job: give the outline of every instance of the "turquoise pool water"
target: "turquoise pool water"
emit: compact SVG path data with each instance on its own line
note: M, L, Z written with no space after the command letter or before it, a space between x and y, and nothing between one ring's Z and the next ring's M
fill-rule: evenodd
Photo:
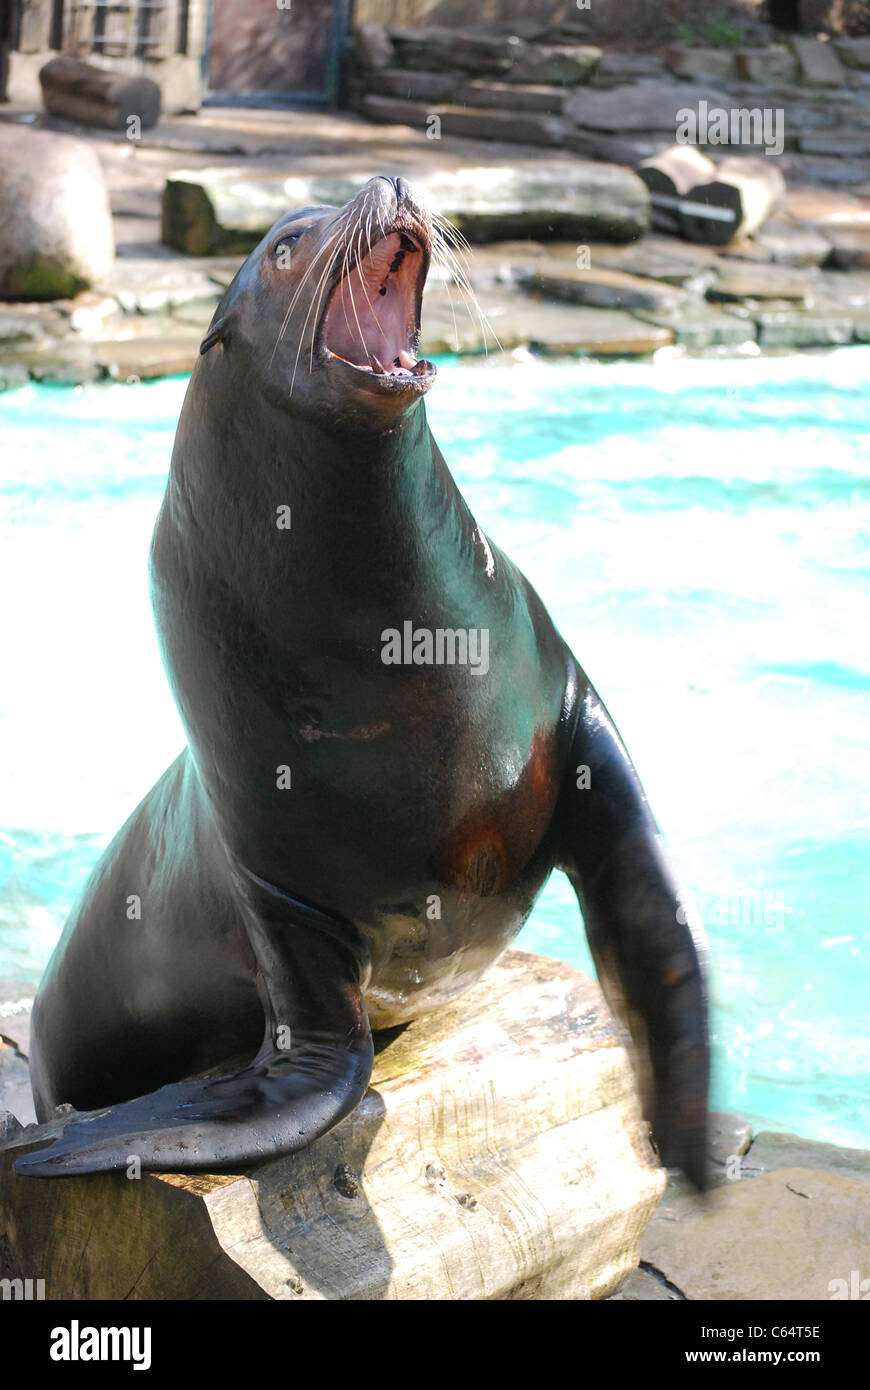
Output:
M650 800L707 923L714 954L715 1103L763 1122L842 1143L870 1146L870 870L868 866L868 699L870 695L870 485L867 478L869 348L815 356L626 364L515 362L444 363L429 402L434 431L480 523L527 572L611 709L645 782ZM0 1002L31 995L69 907L96 855L183 742L153 637L146 585L146 557L185 383L169 380L142 387L28 388L0 397L0 566L3 672L0 694ZM518 944L591 968L575 903L566 883L555 875Z

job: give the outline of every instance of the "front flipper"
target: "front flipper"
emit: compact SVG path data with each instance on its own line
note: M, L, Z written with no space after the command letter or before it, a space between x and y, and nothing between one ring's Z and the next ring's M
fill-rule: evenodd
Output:
M24 1175L53 1177L125 1169L137 1158L143 1171L208 1171L233 1165L246 1165L299 1150L333 1127L355 1108L368 1086L373 1060L372 1040L359 983L359 967L352 926L335 921L257 880L261 903L248 931L258 960L267 1019L266 1038L256 1058L237 1074L172 1083L144 1097L73 1117L54 1144L15 1160L15 1171Z
M708 949L703 929L677 882L636 773L608 713L590 685L583 701L557 813L560 834L559 865L568 875L577 893L601 984L612 1008L629 1024L636 1047L651 1069L653 1095L647 1099L647 1114L663 1166L679 1166L700 1190L705 1186L709 1068L706 968Z

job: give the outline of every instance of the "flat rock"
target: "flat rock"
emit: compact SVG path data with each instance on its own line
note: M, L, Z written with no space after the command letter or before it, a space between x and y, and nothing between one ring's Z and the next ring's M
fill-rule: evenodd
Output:
M755 1136L743 1163L743 1175L748 1177L785 1168L801 1167L853 1179L870 1180L870 1150L844 1148L833 1144L810 1140L794 1134L768 1131L763 1131Z
M563 109L565 117L579 127L617 134L633 132L670 132L672 138L678 126L677 113L683 108L697 108L699 101L705 100L712 106L730 106L730 98L704 85L692 85L663 82L650 82L605 90L582 89L567 96Z
M870 159L847 158L799 152L786 155L779 160L779 167L791 186L798 184L835 189L855 188L861 191L870 188Z
M666 1281L658 1277L647 1268L641 1267L630 1273L627 1279L616 1293L609 1296L606 1301L681 1301L682 1297L680 1293L667 1285Z
M821 233L815 229L784 218L776 217L768 220L752 238L755 249L761 257L775 264L797 268L807 268L820 265L831 255L832 242L829 236ZM725 255L728 248L720 248Z
M748 299L759 300L787 300L802 304L807 303L811 295L811 282L806 276L796 274L789 268L769 265L759 266L734 261L720 264L715 278L706 291L707 299L728 302Z
M16 349L14 345L0 352L0 379L17 384L23 371L32 380L54 384L78 386L102 379L105 373L97 362L91 344L73 341L42 344L37 350L29 346Z
M588 45L568 46L537 45L529 48L526 52L511 68L506 75L509 82L528 83L543 83L570 86L588 82L594 73L602 53L600 48Z
M38 319L20 312L16 312L14 307L5 308L0 304L0 345L37 340L43 333Z
M561 114L564 94L551 86L511 84L493 81L473 80L454 87L451 97L453 103L459 105L466 104L472 107L534 112L555 115Z
M655 279L647 279L618 270L593 266L588 269L574 269L570 275L557 274L549 267L534 271L526 279L527 286L545 298L603 309L637 309L656 310L664 313L676 311L687 299L685 292Z
M738 49L735 54L738 75L748 82L763 84L767 87L779 82L794 82L798 74L798 63L794 55L788 48L780 46L758 49Z
M716 252L709 248L681 242L671 237L646 236L641 240L625 247L592 247L592 264L619 270L642 277L654 278L670 284L696 288L706 284L712 276L718 261Z
M142 257L126 257L99 281L99 290L127 313L153 314L163 312L176 306L198 300L215 303L221 291L212 276L217 264L212 259L189 260L184 262ZM238 267L238 261L233 261L232 275Z
M828 229L828 235L831 245L831 259L833 264L842 270L852 270L856 268L870 268L870 227L863 229L840 229L835 226Z
M496 34L489 35L468 30L460 31L446 27L412 28L391 25L387 31L393 44L399 66L418 67L424 70L448 70L463 69L474 75L504 73L526 53L526 42L516 35Z
M834 38L833 46L838 56L845 65L851 68L870 69L870 36L854 38Z
M870 1239L870 1189L866 1182L796 1166L718 1188L705 1200L682 1198L659 1209L641 1244L641 1265L653 1267L689 1300L827 1300L832 1296L832 1280L850 1277L850 1270L865 1268Z
M720 80L732 78L736 75L736 64L733 52L725 49L701 47L697 48L672 48L666 54L665 61L670 72L681 80L695 81L709 79Z
M752 310L752 316L756 324L759 344L763 347L788 347L793 348L843 345L853 340L853 317L839 309L827 312L818 305L805 309L796 309L791 305L771 305L760 311Z
M632 241L647 229L649 202L646 187L632 171L600 163L518 157L510 166L481 164L433 171L422 179L412 176L433 209L454 222L472 241L493 241L525 236L559 239ZM246 255L288 206L320 203L341 206L359 190L368 175L363 173L324 177L303 175L279 181L272 175L259 178L245 169L180 171L167 180L163 201L163 240L169 245L199 256L231 251Z
M648 322L671 331L675 343L692 350L701 350L717 347L738 347L756 339L756 328L751 318L739 319L710 304L694 301L671 313L637 311L638 316Z
M799 135L798 145L802 152L821 155L854 159L870 156L870 129L860 130L837 129L828 133L813 131Z
M0 298L47 300L71 296L108 272L114 259L114 242L108 191L98 158L89 144L72 136L36 131L22 125L2 123L0 127Z
M424 132L431 127L432 117L437 116L442 134L464 136L473 139L555 147L563 143L566 127L560 118L532 111L497 110L489 108L472 109L452 104L423 105L394 98L369 95L363 98L360 109L363 116L378 122L404 124Z
M587 129L568 129L563 142L563 148L575 152L585 159L597 159L616 164L634 167L651 157L662 152L671 146L673 137L662 132L646 136L639 134L618 136Z
M545 302L495 289L480 292L478 299L503 349L507 351L526 348L548 355L645 356L673 342L673 333L669 328L647 323L621 310L601 310L573 305ZM427 293L423 319L422 350L427 353L483 351L487 341L485 332L475 317L469 316L454 291L452 299L444 289Z
M596 86L615 86L640 78L666 78L665 60L655 54L638 52L607 50L601 54L594 75L593 80Z
M160 335L151 335L95 344L95 358L104 373L113 379L124 381L134 378L147 380L165 376L186 374L192 371L198 357L201 332L182 326L168 325Z
M821 42L807 37L795 36L790 39L790 45L798 61L802 81L811 86L840 87L844 84L846 76L835 46L828 42Z
M380 96L390 96L416 102L435 102L448 100L456 86L456 75L451 73L433 73L408 69L395 69L391 68L378 70L369 87L369 93Z
M855 229L865 227L870 228L870 200L832 190L818 189L791 189L786 192L785 207L790 217L797 221L824 229L826 235L829 228L835 227Z

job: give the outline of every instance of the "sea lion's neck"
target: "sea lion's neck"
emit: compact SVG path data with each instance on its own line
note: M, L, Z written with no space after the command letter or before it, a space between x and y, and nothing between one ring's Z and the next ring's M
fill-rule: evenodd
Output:
M172 564L171 551L231 584L236 592L255 591L259 600L274 604L282 591L293 594L296 605L308 590L352 603L364 579L366 592L408 593L442 566L445 545L460 568L463 554L474 565L475 523L431 435L421 401L393 428L377 432L328 429L310 420L292 417L259 401L256 430L247 411L217 412L208 422L206 443L201 414L193 409L180 423L167 496L155 539L155 562ZM184 547L173 545L172 534L184 536Z

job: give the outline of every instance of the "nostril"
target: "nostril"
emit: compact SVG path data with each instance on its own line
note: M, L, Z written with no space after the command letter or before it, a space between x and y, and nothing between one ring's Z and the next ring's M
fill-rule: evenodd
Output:
M396 191L397 201L400 203L408 197L408 185L398 176L392 180Z

